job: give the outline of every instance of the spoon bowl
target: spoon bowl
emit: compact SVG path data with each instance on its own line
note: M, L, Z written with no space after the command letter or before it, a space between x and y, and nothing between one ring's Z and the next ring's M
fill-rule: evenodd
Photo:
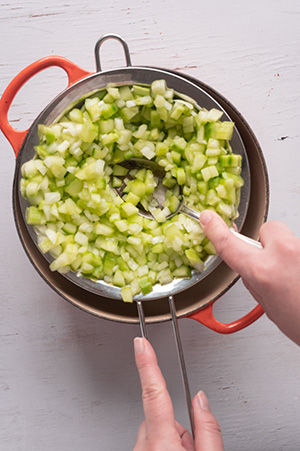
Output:
M164 209L163 204L166 198L166 193L170 189L163 184L163 180L166 173L163 167L157 163L153 161L140 158L132 158L117 164L123 167L129 170L129 171L143 169L150 170L153 174L156 179L157 184L153 193L152 197L160 210ZM120 187L114 187L115 192L122 198L124 194L124 190L126 186L126 180L131 180L135 178L128 173L127 175L117 177L123 181ZM148 212L139 202L138 206L139 210L139 214L150 219L155 219L149 210ZM178 208L177 211L167 216L166 219L168 219L178 213Z

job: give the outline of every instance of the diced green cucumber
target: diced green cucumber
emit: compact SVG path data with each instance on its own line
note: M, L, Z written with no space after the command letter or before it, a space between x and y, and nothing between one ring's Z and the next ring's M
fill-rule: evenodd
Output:
M54 259L49 269L62 272L75 271L94 280L100 279L119 287L124 302L132 302L135 295L141 292L145 295L151 292L155 283L168 284L176 277L191 277L192 271L203 271L206 256L216 253L214 247L205 237L199 223L188 218L177 211L181 201L179 186L186 202L200 211L206 208L211 208L218 212L229 226L236 216L243 182L241 175L242 157L234 153L229 143L234 129L234 123L220 120L223 113L216 109L198 111L190 100L178 99L175 92L167 87L165 80L156 80L149 86L140 85L108 86L84 101L82 106L73 108L54 125L40 125L38 130L40 142L35 148L36 156L22 166L21 193L31 203L26 212L26 221L35 228L38 235L38 244L42 252L49 252ZM163 183L168 189L162 211L152 198L157 183L156 177L148 170L130 171L131 180L127 179L128 171L118 163L130 158L143 158L155 161L167 171ZM155 219L151 220L138 215L140 205L152 212ZM113 191L113 187L120 187L124 179L127 184L122 199ZM171 213L176 213L172 219L165 219Z
M63 231L68 234L72 234L72 235L76 233L77 231L77 226L75 224L71 223L65 223L62 228Z
M151 292L153 288L152 285L152 284L148 277L144 277L138 280L138 282L143 294L145 295Z
M150 96L150 88L146 86L138 85L133 85L132 88L133 93L137 95L138 97L141 96Z
M224 154L226 155L221 155L219 159L220 165L223 167L231 167L229 168L236 167L240 167L241 165L241 155L235 154Z
M114 121L113 119L109 119L105 120L106 119L102 119L98 121L99 126L99 130L101 134L107 134L113 131L114 129Z
M122 288L121 291L122 298L124 302L132 303L133 301L133 297L131 288L128 286L126 286Z
M83 181L76 178L72 181L71 181L69 185L67 185L64 189L65 193L69 194L72 197L77 197L80 191L81 193L83 186Z
M98 126L94 124L90 121L87 121L83 123L81 131L79 134L79 138L84 142L91 143L98 137Z
M26 209L26 222L31 225L33 225L42 224L43 214L37 207L31 206Z
M233 134L234 124L233 122L225 121L221 122L214 122L209 124L208 129L208 135L212 138L219 140L231 140Z

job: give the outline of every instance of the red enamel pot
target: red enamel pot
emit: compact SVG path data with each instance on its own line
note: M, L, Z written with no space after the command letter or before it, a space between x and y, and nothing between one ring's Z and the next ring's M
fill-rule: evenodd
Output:
M50 271L48 259L38 248L32 231L25 221L25 201L20 194L19 184L21 175L20 169L23 163L34 156L33 146L38 143L37 128L39 123L50 124L62 116L67 109L79 104L85 98L111 83L118 85L135 83L148 84L159 78L165 78L168 86L193 98L198 104L207 108L217 107L222 109L226 117L235 122L235 137L237 144L243 146L247 163L247 188L241 200L241 210L237 225L239 231L251 238L257 239L260 227L266 219L269 201L269 183L265 161L259 144L251 128L236 108L218 92L200 81L186 75L170 70L151 67L132 67L127 44L118 35L106 35L97 42L95 49L97 72L91 73L60 56L51 56L38 60L21 71L11 82L3 94L0 103L0 127L12 146L16 156L16 164L13 188L13 205L16 227L22 244L28 257L37 271L50 286L67 301L89 313L105 319L128 323L138 323L138 312L135 304L126 304L107 287L101 291L93 289L88 283L78 284L73 277ZM171 318L167 299L171 294L175 300L177 317L188 317L198 321L216 332L227 334L243 329L259 318L263 313L262 307L256 306L246 315L229 324L224 324L215 319L213 312L213 304L234 285L239 276L217 257L207 271L180 285L167 286L157 292L144 303L146 323L161 322ZM15 130L8 121L8 112L14 98L23 85L36 74L51 66L61 67L68 74L68 87L44 109L28 130L20 131ZM101 72L99 52L100 45L109 37L120 41L125 51L126 67Z

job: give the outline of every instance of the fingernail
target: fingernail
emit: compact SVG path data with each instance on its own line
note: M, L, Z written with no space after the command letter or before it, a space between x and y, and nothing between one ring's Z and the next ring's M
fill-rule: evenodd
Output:
M201 409L208 411L210 411L210 408L208 400L204 392L203 391L199 391L197 395L197 396Z
M136 355L141 354L144 350L144 342L142 338L138 337L137 336L134 340L134 350Z
M201 225L205 226L206 225L209 223L212 218L212 216L210 212L211 211L205 210L200 214L200 221Z

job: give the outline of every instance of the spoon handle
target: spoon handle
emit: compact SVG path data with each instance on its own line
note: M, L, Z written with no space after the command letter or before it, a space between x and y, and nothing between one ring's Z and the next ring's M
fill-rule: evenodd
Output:
M238 238L243 241L249 244L258 249L262 249L262 245L257 241L250 238L246 236L241 234L232 228L230 228L231 232ZM185 204L182 204L180 211L189 217L198 221L199 223L200 217L200 213L189 207Z
M262 247L261 243L246 236L242 234L241 234L232 228L230 228L231 232L238 238L243 241L251 245L256 248L261 250L262 248Z
M197 211L191 208L184 203L181 204L179 211L184 214L191 218L197 220L199 223L200 219L200 213Z

